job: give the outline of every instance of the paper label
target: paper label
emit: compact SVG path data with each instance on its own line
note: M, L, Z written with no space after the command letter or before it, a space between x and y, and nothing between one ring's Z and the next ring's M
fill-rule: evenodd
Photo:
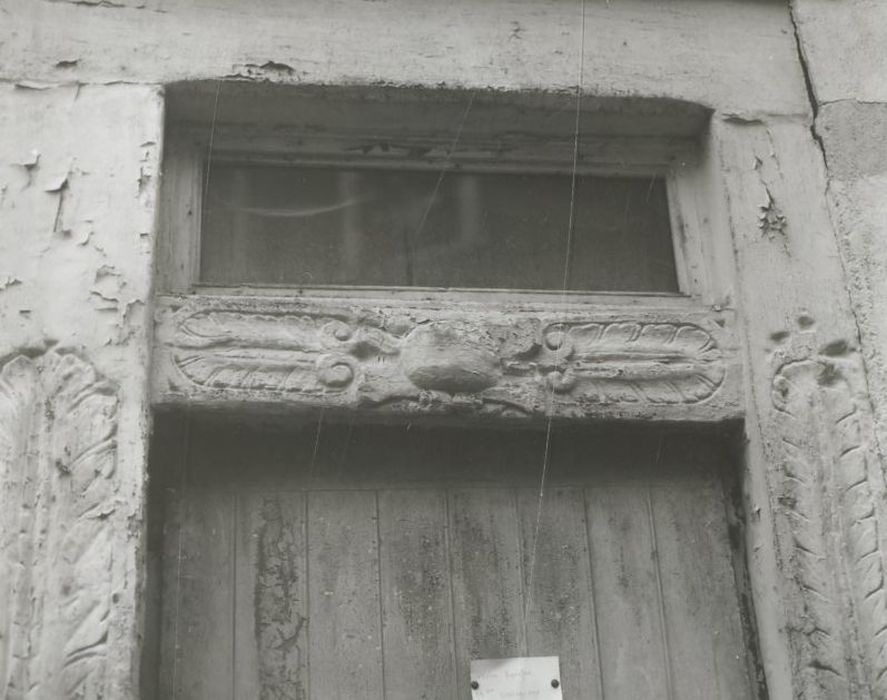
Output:
M562 689L560 684L559 657L527 657L500 659L474 660L470 664L472 700L562 700Z

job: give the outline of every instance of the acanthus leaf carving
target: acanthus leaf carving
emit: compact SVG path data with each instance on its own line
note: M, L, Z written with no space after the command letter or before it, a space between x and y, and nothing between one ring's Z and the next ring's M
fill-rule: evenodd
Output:
M545 346L555 361L555 371L566 377L571 377L570 390L577 390L592 400L617 402L647 402L655 404L692 403L705 400L717 390L724 378L722 354L710 333L696 325L685 323L647 323L635 321L618 321L607 323L555 323L544 331Z
M51 351L35 358L18 354L0 367L0 476L3 486L1 505L3 539L0 543L0 607L7 617L0 619L0 680L5 698L62 697L103 698L111 605L110 574L113 535L109 518L114 506L116 458L117 397L115 387L78 356Z
M164 374L175 390L199 389L218 399L240 395L259 400L334 407L384 408L407 412L463 412L468 404L479 406L479 413L504 412L527 416L550 414L578 417L595 406L690 406L711 400L722 389L728 364L715 333L694 320L612 317L590 319L574 312L561 315L551 312L510 314L400 306L390 308L305 304L295 301L217 298L210 301L192 299L164 317L162 357L173 371Z
M856 356L843 357L810 357L784 363L773 376L772 393L775 420L779 428L782 481L776 498L792 538L782 554L795 584L800 604L794 613L790 631L797 654L797 677L803 679L802 697L887 697L887 597L884 556L880 548L879 515L872 480L878 472L871 442L873 434L868 407L856 387L863 373Z

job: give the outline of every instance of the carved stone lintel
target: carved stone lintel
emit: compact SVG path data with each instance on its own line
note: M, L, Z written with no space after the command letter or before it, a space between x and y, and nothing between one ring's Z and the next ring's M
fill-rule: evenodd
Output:
M58 697L98 698L107 696L104 688L111 602L110 579L113 534L109 518L114 508L116 455L117 399L115 387L99 375L91 365L75 355L50 352L35 358L19 354L0 366L0 550L0 695L7 698Z
M231 297L162 298L160 305L155 386L156 402L223 403L249 401L266 404L377 410L398 413L456 413L510 417L554 416L558 418L613 417L661 417L679 420L704 416L710 421L737 416L737 370L724 332L707 314L654 310L625 312L603 311L591 318L586 311L518 310L511 313L472 305L449 307L389 302L384 305L357 302Z
M799 697L812 698L858 697L887 698L887 593L885 589L885 565L880 544L879 502L883 497L883 481L879 478L869 407L858 386L864 376L857 356L851 354L843 357L818 356L782 363L772 381L772 401L780 442L776 447L780 466L780 482L776 496L776 511L788 532L781 539L782 566L796 592L789 601L790 638L795 655L794 674L801 684Z

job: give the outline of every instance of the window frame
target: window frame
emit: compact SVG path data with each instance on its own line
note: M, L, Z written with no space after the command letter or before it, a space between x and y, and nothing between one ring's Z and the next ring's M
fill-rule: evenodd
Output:
M629 303L633 300L704 303L716 296L704 272L712 267L703 232L704 213L700 212L695 182L702 164L698 139L682 136L581 136L577 144L570 138L514 137L503 150L501 141L474 134L464 136L456 143L422 132L365 133L341 130L321 134L291 129L272 129L219 124L214 130L187 124L173 124L168 127L165 152L156 290L161 294L242 295L297 297L336 297L362 295L415 299L483 300L492 304L517 298L528 302ZM324 166L418 168L439 172L460 169L474 171L512 173L549 172L571 174L575 146L579 154L578 174L609 176L663 176L668 204L678 292L649 292L497 289L493 288L447 289L429 287L245 284L233 286L208 285L200 282L201 208L212 163L231 162L255 165L320 164ZM410 150L425 151L421 157L409 157ZM373 152L365 153L370 143Z

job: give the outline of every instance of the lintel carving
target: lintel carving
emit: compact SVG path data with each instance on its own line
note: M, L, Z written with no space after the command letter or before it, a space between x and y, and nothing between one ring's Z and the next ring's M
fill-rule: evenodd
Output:
M703 313L649 311L560 311L492 310L475 305L444 307L401 302L304 301L295 299L227 297L166 297L160 303L155 398L159 403L252 401L282 405L381 410L396 413L458 413L512 417L552 416L571 419L596 415L661 416L678 420L692 416L695 407L705 406L708 421L736 415L736 372L725 332Z

